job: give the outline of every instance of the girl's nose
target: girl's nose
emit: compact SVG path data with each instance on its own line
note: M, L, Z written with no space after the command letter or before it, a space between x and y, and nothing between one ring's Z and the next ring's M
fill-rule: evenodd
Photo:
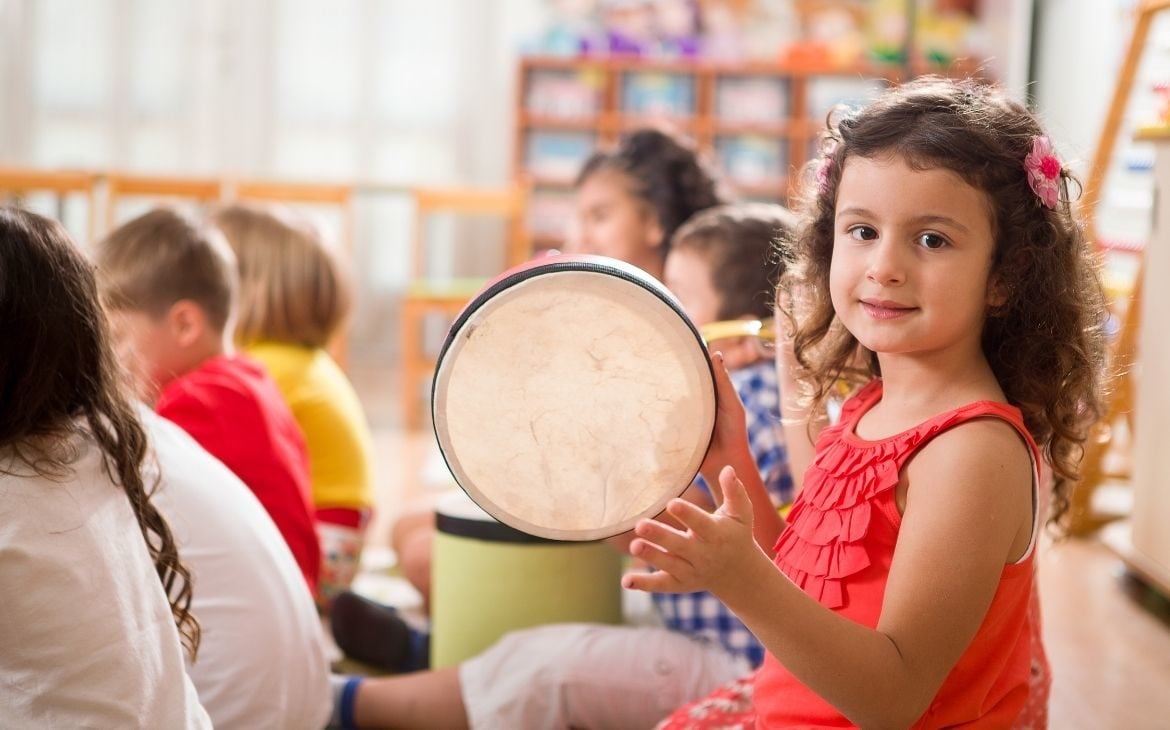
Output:
M871 254L866 273L868 280L884 286L897 286L905 281L905 272L902 260L902 249L891 238L887 238L871 248Z

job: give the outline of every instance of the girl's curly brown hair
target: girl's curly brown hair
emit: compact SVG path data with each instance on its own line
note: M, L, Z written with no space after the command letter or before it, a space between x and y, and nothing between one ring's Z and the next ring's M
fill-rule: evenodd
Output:
M75 454L59 447L87 433L103 451L107 471L127 495L165 591L184 644L192 660L197 652L201 630L190 610L192 576L180 560L169 525L149 500L142 469L148 446L145 432L120 387L121 375L111 350L105 317L99 305L94 272L61 225L31 212L0 206L0 321L11 346L0 360L0 444L13 450L20 460L39 474L57 476L66 473Z
M1023 413L1025 424L1052 466L1055 478L1051 522L1057 525L1068 507L1068 493L1079 477L1079 464L1091 427L1100 415L1104 373L1105 300L1095 258L1070 208L1069 186L1077 181L1063 168L1059 175L1060 199L1055 209L1046 208L1028 183L1024 162L1036 136L1045 134L1034 115L994 87L977 81L923 77L891 90L859 111L830 117L821 141L821 156L809 163L801 204L802 224L784 246L790 262L781 285L781 304L801 294L796 306L783 306L794 330L793 341L800 378L813 405L822 405L838 378L857 382L880 375L875 354L864 350L836 318L828 293L837 190L846 159L896 156L915 169L946 169L986 194L993 216L994 251L991 272L1007 299L988 313L982 337L983 350L1006 396Z

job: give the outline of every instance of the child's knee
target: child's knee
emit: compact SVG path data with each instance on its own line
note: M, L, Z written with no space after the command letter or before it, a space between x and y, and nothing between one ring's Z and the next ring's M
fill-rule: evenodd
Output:
M433 533L435 529L435 517L434 506L430 499L425 502L417 502L407 506L391 527L391 547L401 555L403 546L407 543L420 531Z
M396 547L400 567L404 576L415 586L429 586L430 582L434 535L435 531L430 527L420 527L404 537L400 544Z

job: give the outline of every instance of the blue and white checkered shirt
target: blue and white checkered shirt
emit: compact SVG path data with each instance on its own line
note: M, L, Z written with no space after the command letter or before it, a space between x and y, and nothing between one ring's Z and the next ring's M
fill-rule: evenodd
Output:
M793 486L780 420L778 384L774 361L765 360L730 372L731 381L744 405L749 445L765 487L777 506L786 503L792 498ZM741 621L712 594L704 592L681 594L652 594L654 604L667 628L718 643L734 655L745 657L754 667L762 662L766 650ZM694 482L710 496L710 489L700 475Z

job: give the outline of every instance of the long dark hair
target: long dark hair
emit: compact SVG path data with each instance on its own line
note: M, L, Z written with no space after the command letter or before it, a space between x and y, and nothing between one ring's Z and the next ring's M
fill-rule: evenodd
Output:
M31 212L0 206L0 326L12 344L0 360L0 445L11 448L20 460L40 474L55 475L66 473L73 455L54 448L39 448L38 443L65 441L71 435L87 431L103 452L107 471L127 495L167 596L184 644L193 660L197 652L201 630L190 610L192 577L180 560L170 527L150 501L141 470L148 447L145 432L121 389L121 377L110 347L106 322L98 300L94 272L61 225Z
M841 171L849 157L876 158L892 154L916 169L950 169L987 196L991 206L995 246L991 271L1007 300L988 313L982 336L982 349L1009 402L1021 409L1025 423L1053 468L1055 478L1052 523L1057 523L1068 507L1068 492L1078 479L1084 443L1103 406L1105 301L1095 259L1071 210L1069 187L1077 182L1066 169L1059 172L1060 197L1054 210L1046 207L1030 186L1024 164L1035 139L1045 133L1035 116L995 87L971 80L956 81L925 77L891 90L858 112L831 117L822 141L822 156L810 163L801 205L804 225L789 243L792 260L783 284L793 296L813 291L824 296L804 297L801 322L795 322L794 348L813 402L823 401L837 378L879 376L876 357L870 352L861 373L855 367L859 343L837 320L827 293L834 237L834 212Z
M583 165L576 180L575 187L579 187L591 176L600 170L615 170L626 176L631 184L630 193L647 203L655 213L664 236L659 250L664 260L675 231L697 212L727 202L716 176L700 158L694 148L668 133L655 129L642 129L625 136L615 150L595 152Z

